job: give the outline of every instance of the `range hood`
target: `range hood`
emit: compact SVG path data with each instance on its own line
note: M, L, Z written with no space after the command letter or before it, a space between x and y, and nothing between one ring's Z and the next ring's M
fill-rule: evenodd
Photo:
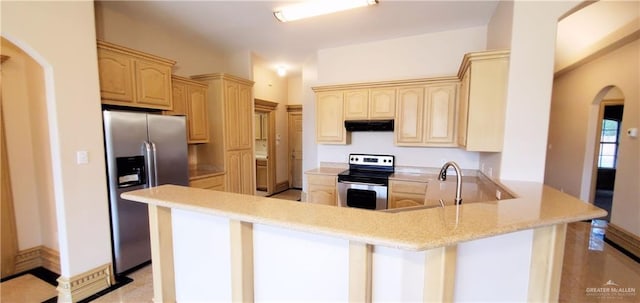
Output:
M348 131L394 131L394 120L344 120L345 129Z

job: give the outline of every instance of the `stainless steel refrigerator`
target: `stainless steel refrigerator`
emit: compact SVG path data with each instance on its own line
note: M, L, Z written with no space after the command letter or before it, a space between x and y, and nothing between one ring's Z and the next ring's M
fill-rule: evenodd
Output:
M119 275L151 260L148 208L146 204L125 200L119 196L124 192L165 184L188 185L188 161L185 116L167 116L137 112L129 112L104 110L103 115L109 196L113 256L115 274Z

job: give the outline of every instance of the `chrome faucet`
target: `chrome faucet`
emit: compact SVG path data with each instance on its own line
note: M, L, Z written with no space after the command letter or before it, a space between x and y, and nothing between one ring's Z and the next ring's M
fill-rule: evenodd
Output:
M454 161L449 161L444 164L439 173L438 180L441 181L445 181L447 177L447 170L449 167L453 167L456 173L456 191L455 204L458 205L462 204L461 192L462 190L462 177L461 170L457 163L453 162ZM442 200L441 203L442 205Z

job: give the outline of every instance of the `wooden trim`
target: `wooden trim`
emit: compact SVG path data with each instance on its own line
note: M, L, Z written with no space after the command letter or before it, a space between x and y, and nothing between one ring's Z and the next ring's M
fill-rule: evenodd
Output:
M58 294L58 302L76 302L89 297L111 286L112 276L112 268L110 263L109 263L70 278L64 277L62 276L57 279L58 284L57 288Z
M424 289L423 296L423 302L453 302L457 253L457 244L452 246L440 247L428 250L425 253Z
M287 112L302 112L303 106L302 104L298 104L294 105L287 105Z
M55 250L45 246L41 246L40 251L41 263L43 267L51 271L60 275L61 271L60 260L59 252Z
M27 249L18 252L15 258L15 273L19 273L33 269L42 266L41 251L41 246L38 246Z
M463 60L459 68L457 76L458 79L462 79L464 74L466 70L470 65L472 61L489 60L499 58L507 58L511 55L509 50L497 50L495 51L488 51L476 52L468 53L464 55Z
M280 182L276 184L274 192L277 193L282 192L289 189L289 180L285 180L287 181Z
M232 298L232 302L254 302L254 281L253 246L253 224L251 223L234 220L230 220L229 226L230 228L231 276Z
M349 302L372 302L372 245L350 241L349 246Z
M638 258L640 258L640 237L637 236L614 224L609 223L607 228L605 237L612 242L626 250Z
M272 111L277 109L278 103L276 102L269 101L255 98L254 101L255 110L258 111Z
M0 63L3 63L10 58L9 56L5 55L0 55Z
M191 79L199 81L218 80L231 80L239 83L240 84L249 85L247 86L253 87L253 86L255 82L253 81L232 75L223 73L210 73L212 74L207 74L195 75L190 77Z
M528 302L557 302L559 297L559 292L565 243L567 223L560 224L534 229L533 234L532 252L530 268L528 294Z
M97 40L97 48L107 49L128 55L145 59L159 62L170 65L172 66L176 64L176 61L136 50L123 46L101 40Z
M167 302L176 302L173 249L171 208L149 204L149 217L152 263L154 298L154 302L158 303Z
M172 74L171 76L172 80L171 78L172 81L181 82L192 85L199 86L205 89L209 88L208 87L208 84L203 82L194 80L184 77L179 76Z
M363 89L371 88L394 87L419 86L431 84L448 83L460 80L455 76L450 76L448 77L443 77L425 78L401 80L384 81L376 82L369 82L345 84L332 85L312 87L312 91L316 92L335 91L340 90Z

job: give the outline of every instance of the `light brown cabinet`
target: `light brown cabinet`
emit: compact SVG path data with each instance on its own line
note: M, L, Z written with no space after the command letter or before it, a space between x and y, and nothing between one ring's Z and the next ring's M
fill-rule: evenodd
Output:
M498 152L502 150L504 135L504 125L506 105L506 99L508 76L509 51L491 51L487 52L472 53L465 55L458 75L461 80L457 144L469 151Z
M311 203L321 204L328 205L337 206L337 175L325 175L307 174L307 197L306 202Z
M207 85L202 83L185 78L173 75L172 80L173 110L164 112L168 115L185 115L187 122L187 133L188 143L205 143L209 141L209 130L207 114Z
M214 190L221 191L225 191L225 186L224 181L225 177L223 173L219 175L202 178L190 181L188 186L199 188Z
M226 179L225 183L226 191L253 195L255 191L255 158L253 149L254 145L254 104L252 90L253 82L231 75L219 73L194 76L190 79L208 84L207 96L208 102L207 106L210 138L208 143L197 145L197 155L199 163L207 164L224 169Z
M263 113L255 113L254 116L254 132L255 140L265 140L267 139L269 127L268 122L269 122L268 115Z
M316 142L322 144L347 144L347 137L346 130L344 126L344 117L343 113L344 95L342 91L330 91L328 92L319 92L316 96Z
M431 84L414 87L399 88L395 124L395 144L399 146L431 146L438 147L455 146L456 106L457 80L453 79L439 84Z
M261 190L266 191L267 189L268 176L267 173L268 172L267 167L267 161L269 160L256 160L256 186L258 190Z
M344 120L362 120L393 119L395 115L396 89L394 88L380 88L376 89L369 89L349 90L344 92Z
M389 191L388 208L390 209L408 207L417 206L421 206L425 204L425 197L428 183L424 182L400 181L396 180L389 180Z
M171 75L175 61L159 57L103 41L98 41L98 64L102 104L169 110L172 110Z

